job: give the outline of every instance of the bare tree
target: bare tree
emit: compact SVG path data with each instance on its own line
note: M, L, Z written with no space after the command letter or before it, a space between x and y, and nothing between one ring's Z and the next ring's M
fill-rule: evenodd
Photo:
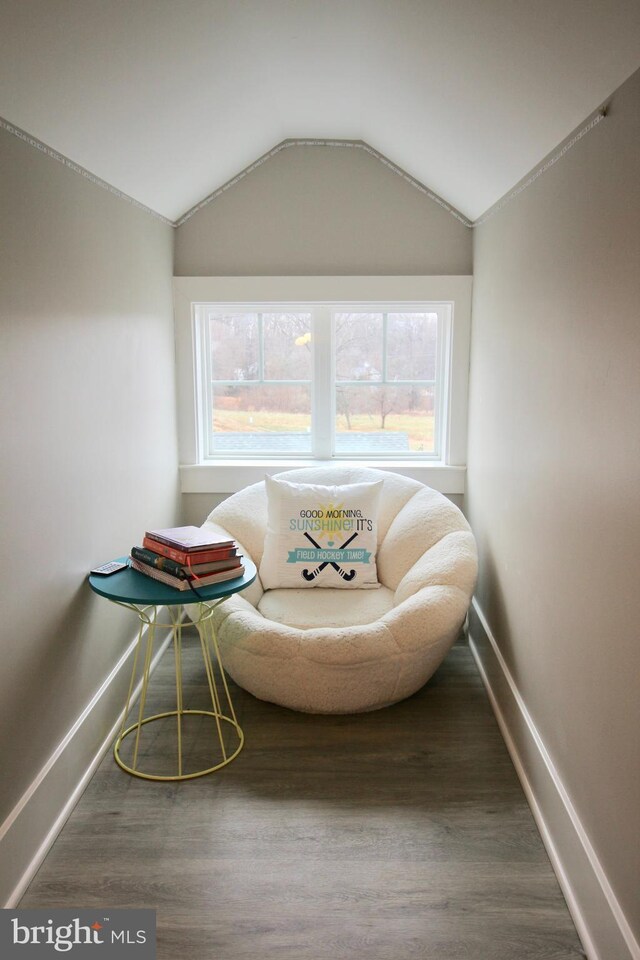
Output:
M380 417L380 429L384 430L387 416L391 413L397 411L398 392L387 389L385 386L375 388L373 398L373 402Z
M338 386L336 390L336 405L338 414L343 415L346 420L347 429L352 430L351 424L350 401L349 392L347 388Z

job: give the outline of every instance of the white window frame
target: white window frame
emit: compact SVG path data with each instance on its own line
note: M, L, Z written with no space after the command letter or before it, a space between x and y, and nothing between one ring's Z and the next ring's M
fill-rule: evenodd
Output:
M182 489L186 493L231 493L270 474L305 465L358 463L395 471L419 479L446 494L463 493L466 458L468 378L470 335L471 276L422 277L378 277L174 277L179 443ZM272 308L301 309L306 305L326 305L328 311L340 308L352 310L375 304L409 309L426 303L447 304L452 308L448 327L449 357L443 384L442 406L446 409L445 429L441 441L440 459L410 455L405 458L331 457L329 435L333 422L333 409L313 412L319 447L319 457L234 459L203 458L203 440L198 430L199 379L196 373L199 345L194 319L194 304L224 304L234 308L258 304ZM326 363L326 349L331 350L330 333L332 324L324 322L318 325L323 335L315 337L314 356L315 397L321 390L333 398L333 368Z

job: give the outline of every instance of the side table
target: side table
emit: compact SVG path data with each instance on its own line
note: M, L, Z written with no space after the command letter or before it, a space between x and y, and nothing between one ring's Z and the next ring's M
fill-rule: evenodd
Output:
M89 584L95 593L136 613L140 622L130 682L120 732L114 744L114 757L119 766L131 775L149 780L172 781L192 779L212 772L228 764L239 754L244 742L244 734L237 721L221 659L212 619L213 611L228 597L248 587L256 578L256 567L250 560L244 559L245 572L241 577L197 589L198 593L174 589L129 567L110 576L89 575ZM197 605L198 613L193 622L198 631L212 709L185 709L183 703L182 676L182 623L186 604ZM175 662L176 688L176 709L145 717L153 645L157 626L171 628ZM140 770L138 764L141 733L144 726L171 717L176 717L177 754L175 775L157 774ZM183 718L188 715L208 716L215 720L215 734L212 739L211 766L191 772L185 772L183 761ZM141 692L136 722L125 729L137 673L138 662L144 646ZM121 747L126 737L136 734L131 763L126 763L121 757ZM224 731L229 725L233 728L235 749L231 749L225 744ZM157 619L161 607L167 607L171 623L162 623ZM216 675L216 666L221 685L219 690Z

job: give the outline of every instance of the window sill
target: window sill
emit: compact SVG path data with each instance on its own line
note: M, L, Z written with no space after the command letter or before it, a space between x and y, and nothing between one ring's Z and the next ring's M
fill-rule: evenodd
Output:
M263 480L266 473L270 475L293 469L329 466L338 467L370 467L397 473L419 481L444 494L464 494L466 466L452 466L434 462L409 462L405 460L396 461L338 460L323 461L317 460L226 460L214 463L180 465L181 491L186 494L195 493L234 493L253 483Z

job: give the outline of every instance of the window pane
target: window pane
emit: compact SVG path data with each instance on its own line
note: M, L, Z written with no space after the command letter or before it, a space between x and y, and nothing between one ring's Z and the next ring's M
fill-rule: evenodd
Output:
M211 374L213 379L222 380L250 380L259 378L259 330L257 313L230 313L222 315L209 315L208 322L210 349Z
M448 347L448 308L434 303L357 303L342 305L326 303L196 304L196 313L201 347L200 432L206 447L205 457L264 456L354 456L387 458L419 456L437 458L442 453L440 439L447 427L439 421L447 411L441 407L440 364L449 363L442 350ZM312 339L314 323L318 323L319 337ZM316 374L319 379L316 389L311 385ZM319 431L314 440L312 428ZM447 335L441 342L440 331Z
M335 359L337 380L381 380L383 363L383 324L382 313L341 313L335 314Z
M389 313L387 321L387 380L435 380L437 349L437 314L433 313Z
M225 452L232 456L250 452L266 453L270 452L311 453L311 385L272 386L260 384L252 385L240 385L217 386L212 390L213 402L211 424L213 453Z
M336 387L336 453L371 454L435 453L434 426L434 387L422 388L414 385L398 386L392 385Z
M311 328L311 313L264 313L263 319L264 378L270 380L306 380L312 377Z

